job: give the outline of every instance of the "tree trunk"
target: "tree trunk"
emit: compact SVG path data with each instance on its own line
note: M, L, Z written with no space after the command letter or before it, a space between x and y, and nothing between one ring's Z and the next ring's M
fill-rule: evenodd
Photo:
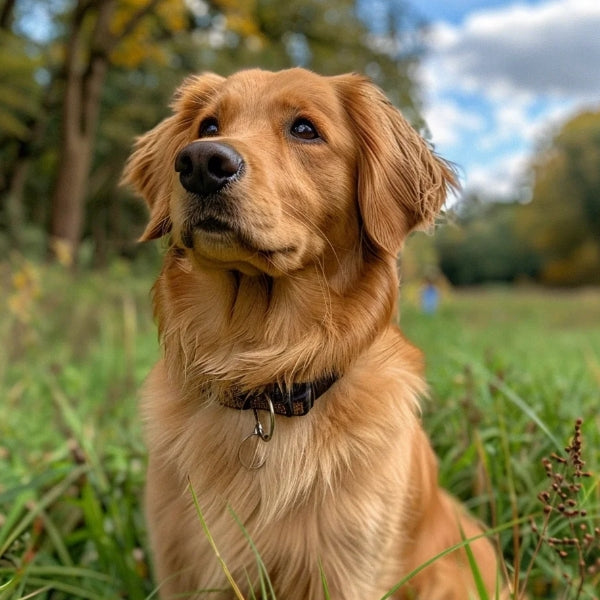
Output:
M24 221L22 196L26 179L27 169L26 159L22 152L25 142L20 142L14 167L8 171L9 182L2 191L6 191L6 199L5 210L8 227L8 232L12 247L20 248L20 235L23 229ZM5 0L0 10L0 30L5 31L11 31L14 15L14 11L16 0Z
M72 26L66 50L65 69L65 86L62 115L61 143L57 176L51 199L51 216L49 254L51 258L57 258L67 263L72 263L76 260L84 224L87 184L93 158L95 137L103 85L108 71L111 52L122 39L131 33L143 18L157 7L161 0L150 0L133 13L117 36L110 31L111 19L117 0L78 0L74 12ZM85 32L89 14L95 11L95 19L90 41L86 45ZM86 57L86 68L80 64L81 55Z
M0 29L6 30L10 30L12 26L14 9L16 0L5 0L4 4L0 10Z
M48 123L48 116L56 110L58 103L56 96L56 78L54 74L46 87L39 107L34 116L30 116L26 122L28 133L23 139L15 140L16 150L15 155L10 164L5 165L6 181L0 192L7 197L5 209L8 233L12 246L20 248L22 233L27 217L24 203L25 191L33 158L39 155ZM36 217L42 215L42 218L32 219L35 224L43 227L47 220L43 215L47 215L47 202L37 204Z
M80 0L75 10L71 34L67 48L65 82L62 116L61 143L57 175L51 199L51 217L49 246L50 256L68 264L76 261L83 228L87 181L92 163L94 143L102 90L108 67L108 54L105 43L111 38L109 27L110 19L115 2L111 0L91 3ZM79 55L85 54L83 32L85 16L93 6L97 12L86 71L79 65Z
M54 257L66 263L70 264L75 261L82 233L85 197L87 188L86 181L90 169L91 157L91 142L87 136L79 135L64 140L62 145L59 166L51 203L51 226L50 249Z
M24 228L25 220L23 205L23 197L29 163L28 159L24 158L16 162L10 176L10 180L7 191L5 208L8 234L12 247L18 250L21 249L21 236Z

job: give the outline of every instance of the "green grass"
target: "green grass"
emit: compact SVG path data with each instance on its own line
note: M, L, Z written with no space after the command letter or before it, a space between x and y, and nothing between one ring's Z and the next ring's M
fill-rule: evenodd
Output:
M425 350L431 397L424 405L424 422L440 458L441 482L468 503L475 514L494 527L531 516L538 524L543 522L542 505L536 496L550 484L541 460L555 453L566 457L564 448L572 436L576 419L583 418L584 458L594 477L585 479L584 488L577 499L579 509L587 511L588 519L551 518L546 537L572 537L571 528L585 524L589 531L598 526L600 519L600 494L598 477L600 460L600 290L561 291L525 290L502 288L456 292L445 295L439 311L433 315L423 315L409 299L414 296L409 288L401 308L401 326L407 337ZM575 598L578 584L578 557L572 547L564 560L556 554L565 547L552 548L543 543L529 572L529 591L532 598ZM500 532L500 544L510 566L515 566L521 578L527 572L539 538L527 522ZM588 598L600 585L598 575L586 574ZM598 536L586 560L590 566L598 559ZM565 583L565 574L573 580L571 587Z
M153 588L150 580L140 496L144 480L145 454L136 405L136 391L158 353L155 328L150 317L149 279L133 277L127 265L118 264L109 272L71 276L59 267L40 267L16 258L11 264L0 265L0 286L7 293L0 296L0 334L3 350L0 359L0 600L23 597L38 590L37 598L146 598Z
M16 257L0 265L0 581L0 600L32 597L46 599L127 597L134 600L156 597L150 577L146 535L141 510L145 455L136 403L137 389L159 353L148 294L153 277L135 274L127 264L117 263L107 272L70 275L59 267L40 266ZM600 456L600 291L549 292L496 289L447 294L437 315L421 315L407 288L401 310L401 323L406 335L425 351L432 398L424 403L424 422L440 457L442 483L468 502L472 511L498 530L499 540L513 578L524 578L535 556L528 579L530 598L576 598L580 575L577 550L570 546L564 559L545 542L536 550L540 536L531 529L530 517L546 537L580 537L599 525L600 499L598 480ZM583 418L583 457L594 477L585 479L574 500L588 515L568 519L554 511L545 526L543 505L536 496L551 484L541 460L555 452L563 457L577 418ZM599 576L586 573L581 598L592 598ZM598 558L598 539L584 558L589 566ZM564 572L574 581L566 584Z

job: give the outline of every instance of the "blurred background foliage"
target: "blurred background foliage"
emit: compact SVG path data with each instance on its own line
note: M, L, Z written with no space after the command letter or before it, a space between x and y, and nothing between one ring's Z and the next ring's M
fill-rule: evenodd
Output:
M419 92L414 69L422 55L427 28L416 10L403 0L330 0L25 0L0 0L0 248L83 266L105 267L114 258L153 256L153 252L134 243L147 218L142 203L117 184L135 136L147 130L167 114L169 98L180 81L191 72L210 70L225 74L253 65L275 70L299 64L326 74L353 71L364 72L377 82L417 128L428 134L419 112ZM451 206L435 238L410 240L405 261L407 275L418 279L436 273L455 286L490 282L530 282L565 286L600 284L600 113L577 114L557 131L549 131L534 153L524 195L509 202L467 193Z
M451 211L447 225L439 230L435 243L442 272L455 285L469 285L487 282L516 282L533 281L553 286L600 285L600 112L584 112L571 118L539 145L537 152L531 158L529 190L525 193L526 201L495 203L493 199L470 196L464 197Z

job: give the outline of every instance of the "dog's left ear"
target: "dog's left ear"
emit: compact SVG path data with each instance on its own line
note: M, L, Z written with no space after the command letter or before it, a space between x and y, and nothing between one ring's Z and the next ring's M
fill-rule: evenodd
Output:
M198 112L211 98L225 79L213 73L204 73L199 75L188 77L175 92L171 105L174 114L161 122L151 130L137 139L134 147L134 151L128 160L122 178L122 183L133 187L136 192L146 200L150 210L150 221L139 240L146 241L161 237L169 232L172 227L169 202L173 187L173 181L176 176L174 168L175 157L179 149L195 137L190 132L190 128Z
M458 187L456 177L450 166L435 154L378 87L365 77L353 73L332 78L348 115L351 126L357 138L358 152L358 201L365 231L377 247L394 255L398 253L406 236L411 230L430 226L443 205L449 189Z
M126 164L121 183L132 187L146 202L150 211L150 220L138 241L147 241L161 237L169 232L172 226L169 209L169 196L170 192L168 164L167 145L175 126L175 117L171 116L165 119L151 130L136 140L135 149Z

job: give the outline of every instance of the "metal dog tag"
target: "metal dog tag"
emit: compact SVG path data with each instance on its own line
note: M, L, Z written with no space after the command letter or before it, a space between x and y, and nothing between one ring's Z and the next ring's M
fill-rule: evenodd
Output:
M238 458L243 467L251 471L260 469L264 464L266 460L266 450L263 445L271 440L273 436L275 425L274 407L270 398L268 397L270 422L270 430L266 435L259 418L258 411L253 409L255 420L255 424L254 431L242 440L238 449Z
M238 457L240 462L245 469L252 471L260 469L264 464L266 460L266 450L263 446L264 443L259 433L255 431L246 437L241 443L238 450Z

